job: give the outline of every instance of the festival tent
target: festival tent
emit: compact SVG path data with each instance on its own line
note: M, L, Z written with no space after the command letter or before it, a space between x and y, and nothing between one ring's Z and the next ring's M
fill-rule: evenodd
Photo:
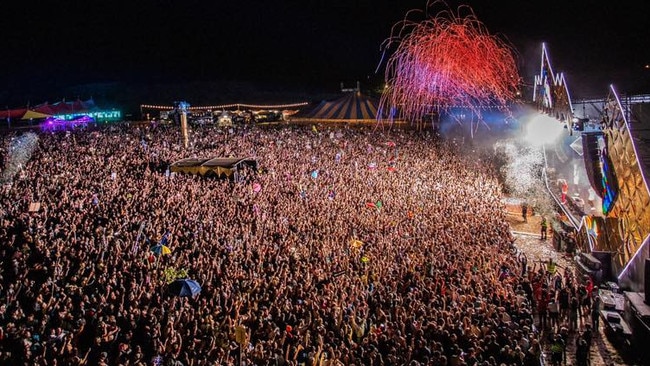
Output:
M81 100L75 100L75 101L71 103L72 110L75 111L86 111L86 109Z
M23 120L39 119L43 119L49 117L50 117L50 115L32 110L27 110L23 116L20 118Z
M0 110L0 119L7 119L7 118L16 120L20 119L25 120L46 118L54 115L69 114L76 114L89 112L99 110L92 98L85 101L79 100L71 102L66 102L65 100L52 104L47 102L31 107L10 109Z
M177 173L196 174L204 176L214 176L231 178L238 169L243 166L248 166L257 171L257 160L253 158L187 158L175 162L171 164L170 169L173 172Z
M63 114L78 113L82 113L98 109L92 99L85 101L77 100L70 102L66 102L65 100L49 105L49 107L53 112L53 114Z
M99 109L92 98L84 101L78 99L72 102L67 102L64 100L51 104L47 102L41 104L34 107L33 110L38 112L50 115L58 114L77 113L82 113L91 111Z
M85 101L81 101L81 106L83 110L90 111L97 110L98 108L92 98L89 99Z
M0 119L8 119L6 118L15 119L20 119L27 112L27 108L19 108L17 109L13 109L9 110L9 109L4 110L0 110Z
M323 101L313 110L305 117L315 121L334 122L374 122L377 116L378 102L374 99L361 93L357 90L352 92L348 92L343 96L338 99L331 101Z
M45 114L49 115L53 115L55 114L54 111L48 102L45 102L45 103L38 105L33 108L34 111Z
M73 109L72 107L72 103L68 103L64 101L60 101L60 102L55 103L50 106L55 114L63 114L72 113Z

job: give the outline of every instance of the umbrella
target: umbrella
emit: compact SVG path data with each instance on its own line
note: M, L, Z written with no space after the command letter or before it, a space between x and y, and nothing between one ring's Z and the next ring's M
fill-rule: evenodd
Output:
M158 244L153 246L150 249L154 254L159 255L166 255L171 253L171 249L165 245Z
M180 297L186 297L193 296L201 292L201 287L196 281L188 279L177 279L169 285L169 289L170 293Z

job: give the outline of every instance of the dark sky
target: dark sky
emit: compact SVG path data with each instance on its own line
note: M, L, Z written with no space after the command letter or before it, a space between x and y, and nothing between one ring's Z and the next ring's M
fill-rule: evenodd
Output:
M9 99L25 95L57 94L58 90L78 84L116 82L124 84L224 80L240 80L336 89L340 81L378 79L374 72L381 56L380 43L390 35L390 28L411 9L425 9L426 0L235 1L227 0L94 1L20 1L8 0L3 3L0 24L2 47L0 53L0 98ZM453 8L462 3L470 5L490 32L507 37L518 51L522 78L529 83L539 66L540 42L547 42L555 71L565 71L574 96L600 94L612 82L623 92L648 92L649 71L643 66L650 63L650 31L645 21L650 8L644 1L595 2L585 1L468 0L447 2Z

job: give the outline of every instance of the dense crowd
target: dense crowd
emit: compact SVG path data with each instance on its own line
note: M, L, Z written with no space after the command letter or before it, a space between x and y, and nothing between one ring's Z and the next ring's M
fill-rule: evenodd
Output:
M361 129L314 130L300 127L269 128L195 129L190 153L182 148L179 131L168 126L110 128L39 134L39 148L11 184L1 187L0 256L3 260L0 287L0 363L24 365L235 365L240 358L248 365L538 365L542 351L532 314L536 295L532 289L531 278L514 253L495 169L487 155L466 154L462 145L407 130L387 133ZM168 172L169 163L187 157L257 157L259 169L242 172L238 182ZM168 291L169 274L182 271L203 286L200 295L179 298ZM172 254L158 255L150 250L168 232L165 242ZM237 339L235 329L241 326L246 330L246 339ZM37 211L29 212L30 203L41 203Z

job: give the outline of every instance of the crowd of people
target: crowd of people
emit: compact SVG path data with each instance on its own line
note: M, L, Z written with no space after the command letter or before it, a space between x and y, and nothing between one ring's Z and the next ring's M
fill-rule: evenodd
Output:
M570 342L574 342L575 358L577 366L588 365L593 338L598 335L601 303L593 279L587 275L582 277L571 268L564 268L551 259L538 263L534 263L527 274L524 286L532 299L536 307L537 323L539 329L544 330L547 337L546 341L550 346L550 364L555 365L567 364L567 351Z
M113 127L39 134L39 148L15 178L0 190L0 255L2 259L0 289L0 363L17 365L283 365L539 365L542 350L533 312L540 307L537 291L553 281L521 266L512 248L513 238L507 225L496 168L487 155L467 155L455 142L412 131L379 132L365 129L312 129L308 127L195 129L190 150L182 149L180 133L172 126ZM170 173L170 163L189 156L210 157L256 157L259 169L241 172L239 181ZM169 292L169 282L180 272L202 285L200 294L181 298ZM172 252L165 255L150 250L162 241ZM572 304L567 316L574 326Z

